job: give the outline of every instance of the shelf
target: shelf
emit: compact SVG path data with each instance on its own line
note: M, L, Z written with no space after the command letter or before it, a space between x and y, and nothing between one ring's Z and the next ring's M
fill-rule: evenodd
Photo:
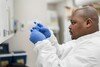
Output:
M0 45L2 43L13 36L15 35L13 34L10 35L5 37L0 37Z
M11 54L0 54L0 58L3 57L11 57L13 55Z

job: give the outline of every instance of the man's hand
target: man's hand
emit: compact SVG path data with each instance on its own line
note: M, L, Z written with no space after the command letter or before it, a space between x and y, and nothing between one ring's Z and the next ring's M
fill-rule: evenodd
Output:
M43 34L36 29L32 29L31 32L30 37L30 41L35 44L36 43L39 41L41 41L47 38L43 35L45 34Z
M40 32L45 35L46 38L48 38L52 35L51 34L48 28L47 28L43 25L39 23L36 23L35 21L36 26L32 28L38 30Z

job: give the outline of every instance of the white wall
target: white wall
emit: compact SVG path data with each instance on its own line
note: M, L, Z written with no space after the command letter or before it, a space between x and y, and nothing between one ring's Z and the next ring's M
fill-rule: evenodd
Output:
M100 29L100 14L99 16L99 31Z
M46 13L47 15L47 11L46 0L14 0L15 7L14 11L15 11L14 15L15 13L15 19L18 20L18 32L15 34L16 35L9 40L6 42L9 42L10 46L10 51L13 51L18 50L16 51L25 50L27 52L28 56L27 65L30 67L36 67L34 66L35 62L35 58L36 56L34 52L33 45L29 40L30 28L32 27L32 23L28 21L34 20L32 19L36 19L43 22L48 22L48 19ZM20 25L20 24L24 24L25 25L23 29L19 29L21 28Z
M62 40L62 43L64 43L70 40L71 40L70 33L69 32L69 28L68 28L70 24L70 22L68 20L69 13L66 13L69 11L66 11L66 7L64 6L68 6L73 7L72 2L72 0L68 0L70 1L63 1L63 2L58 4L58 13L60 17L61 21L60 22L62 29L61 27L61 32L64 32L61 34L62 38L61 36Z
M75 3L77 6L90 4L93 3L100 2L100 0L75 0Z

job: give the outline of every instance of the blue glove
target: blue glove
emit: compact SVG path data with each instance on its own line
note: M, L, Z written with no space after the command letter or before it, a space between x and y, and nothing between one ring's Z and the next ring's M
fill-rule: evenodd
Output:
M41 27L39 30L40 32L44 34L46 38L49 38L51 35L50 31L48 31L50 30L44 27Z
M31 29L30 40L31 42L35 44L36 43L39 41L41 41L47 38L40 32L35 29L33 29L32 31Z
M50 30L41 24L39 23L34 22L36 23L34 24L37 24L36 27L34 27L32 28L37 30L43 34L44 34L46 38L49 38L51 35L50 31L48 31Z

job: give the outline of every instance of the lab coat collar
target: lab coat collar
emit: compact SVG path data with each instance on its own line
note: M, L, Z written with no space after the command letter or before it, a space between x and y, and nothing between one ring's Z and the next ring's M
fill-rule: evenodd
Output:
M90 39L94 37L100 37L100 31L98 31L96 32L91 34L85 35L81 37L80 37L77 39L75 40L79 42L89 39Z

